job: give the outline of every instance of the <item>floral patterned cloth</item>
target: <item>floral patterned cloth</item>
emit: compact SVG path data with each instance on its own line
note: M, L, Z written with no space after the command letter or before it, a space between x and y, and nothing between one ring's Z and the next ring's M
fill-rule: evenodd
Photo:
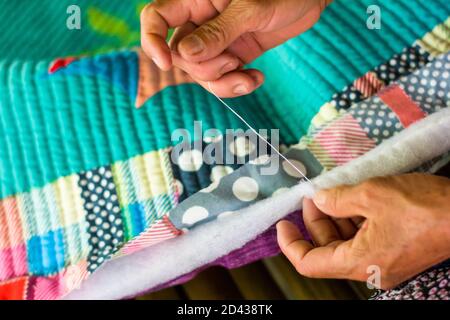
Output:
M370 300L450 300L450 267L442 267L428 271L417 276L410 281L405 283L394 289L385 291L378 290Z

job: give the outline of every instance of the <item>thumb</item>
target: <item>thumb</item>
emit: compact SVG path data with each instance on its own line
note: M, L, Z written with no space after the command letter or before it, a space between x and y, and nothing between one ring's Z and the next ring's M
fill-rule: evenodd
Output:
M251 8L236 10L239 8L231 3L221 14L197 28L195 31L181 40L178 46L178 51L182 57L188 61L197 62L208 60L215 57L221 53L233 43L238 38L249 30L253 29L256 24L254 21L256 16L255 14L249 15Z
M358 188L353 186L341 186L334 188L325 190L321 190L316 193L313 198L313 201L319 210L328 215L338 218L346 218L358 216L368 217L369 211L358 196Z

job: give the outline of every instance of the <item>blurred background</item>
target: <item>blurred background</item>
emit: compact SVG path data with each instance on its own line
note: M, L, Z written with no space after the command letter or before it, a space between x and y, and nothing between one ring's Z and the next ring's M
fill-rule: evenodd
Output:
M61 0L20 0L16 1L0 0L0 27L3 31L1 36L0 57L18 59L37 60L68 56L75 56L107 52L119 48L139 45L140 39L139 27L140 23L139 19L140 11L148 1L138 0L79 0L75 1ZM69 19L72 14L76 14L73 7L67 10L74 3L79 9L81 23L77 29L74 21ZM16 12L21 14L10 14Z

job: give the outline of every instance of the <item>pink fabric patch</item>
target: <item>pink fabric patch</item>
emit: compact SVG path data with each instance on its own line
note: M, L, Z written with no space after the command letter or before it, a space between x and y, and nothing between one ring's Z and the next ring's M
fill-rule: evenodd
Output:
M21 276L27 274L28 270L27 265L27 259L26 246L24 244L1 250L0 251L0 281L3 281L12 278Z
M366 133L355 119L349 114L332 123L314 137L314 139L332 160L334 160L337 165L342 165L364 154L375 147L376 143L368 137Z
M32 291L33 295L32 299L37 300L56 300L65 293L64 286L61 282L61 275L57 275L52 277L39 277L35 278Z
M18 245L25 243L23 235L22 223L16 201L15 197L10 197L0 201L0 250L5 248L9 248Z
M405 128L409 126L413 123L425 117L426 115L416 103L407 94L404 90L397 85L392 85L379 93L379 96L384 103L390 107L393 112L397 115L400 121Z
M165 215L164 217L134 239L125 245L120 251L119 255L125 255L133 253L138 251L144 248L155 244L175 237L181 234L182 232L176 228L168 218Z

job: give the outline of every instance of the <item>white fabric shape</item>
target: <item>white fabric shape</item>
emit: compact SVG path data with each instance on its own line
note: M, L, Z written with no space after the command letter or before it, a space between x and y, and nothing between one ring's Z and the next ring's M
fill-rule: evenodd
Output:
M217 182L223 177L233 172L234 170L230 166L218 165L217 165L212 168L210 178L212 182Z
M208 217L209 213L208 212L204 207L198 206L194 206L185 211L182 220L183 224L190 225L192 225Z
M314 187L309 182L303 182L284 193L258 202L244 209L237 211L226 219L218 219L202 225L181 236L144 249L135 253L106 262L82 284L81 288L70 293L65 299L119 299L130 297L188 273L229 253L243 246L288 214L301 208L301 200L303 196L313 197ZM446 108L412 125L361 157L346 164L325 173L313 180L315 188L328 188L343 184L355 184L376 176L384 176L410 171L424 163L441 155L450 150L450 109ZM148 266L152 266L151 271Z
M258 165L262 165L268 163L271 158L271 156L266 154L264 155L262 155L253 160L250 160L249 163L251 164Z
M239 157L243 157L248 155L254 151L256 147L251 140L244 136L239 136L232 142L231 142L229 147L231 153Z
M257 197L259 192L259 188L258 184L253 178L247 177L240 177L234 182L232 187L232 191L235 197L240 200L246 202L253 201Z
M307 176L307 171L304 165L299 161L291 159L288 160L292 163L288 163L285 159L282 163L283 170L289 175L296 178L302 178L303 176L296 170L291 166L293 165L306 176Z
M201 167L203 164L203 160L202 153L198 150L194 149L192 150L188 150L184 151L179 155L178 164L178 165L183 171L190 172L198 171Z

